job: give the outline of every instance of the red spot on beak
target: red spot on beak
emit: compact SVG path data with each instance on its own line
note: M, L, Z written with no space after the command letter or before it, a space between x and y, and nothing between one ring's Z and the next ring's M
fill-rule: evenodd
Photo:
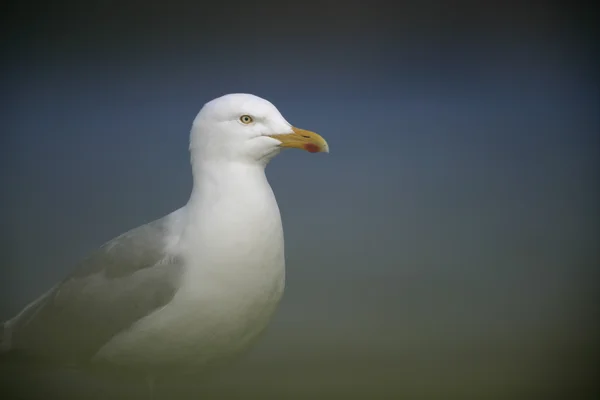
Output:
M320 149L319 148L317 145L310 143L308 143L303 146L305 150L311 153L314 153L319 152Z

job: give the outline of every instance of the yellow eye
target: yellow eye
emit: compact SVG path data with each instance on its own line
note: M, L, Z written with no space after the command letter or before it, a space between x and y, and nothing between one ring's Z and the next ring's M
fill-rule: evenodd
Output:
M243 115L240 117L240 121L245 124L249 124L253 122L253 118L251 116L247 115Z

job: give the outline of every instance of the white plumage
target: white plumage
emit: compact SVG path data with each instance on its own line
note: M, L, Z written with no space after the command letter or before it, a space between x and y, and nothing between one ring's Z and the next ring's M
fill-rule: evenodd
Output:
M190 149L194 184L190 198L185 206L162 218L132 230L108 242L91 255L68 277L4 324L1 342L4 355L45 359L53 363L72 366L103 365L136 369L152 375L160 371L198 371L210 365L227 361L249 347L266 327L283 294L285 277L284 238L279 209L264 170L269 161L285 147L328 152L328 145L320 135L292 127L269 101L247 94L232 94L215 99L204 106L194 121L190 136Z

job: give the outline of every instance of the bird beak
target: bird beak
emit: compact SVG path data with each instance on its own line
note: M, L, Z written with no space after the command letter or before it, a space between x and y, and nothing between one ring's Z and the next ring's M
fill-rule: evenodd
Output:
M329 154L329 148L325 139L316 133L294 127L291 127L293 133L267 135L270 137L278 140L281 142L280 147L289 148L296 148L305 150L311 153L324 152Z

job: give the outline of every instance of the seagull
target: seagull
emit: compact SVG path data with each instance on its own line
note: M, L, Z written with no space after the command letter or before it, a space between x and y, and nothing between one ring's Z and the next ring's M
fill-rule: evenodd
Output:
M73 272L10 319L4 322L0 337L0 355L73 368L111 368L139 372L148 378L172 371L193 374L234 359L253 345L267 327L283 295L285 284L284 234L278 204L265 174L267 164L284 149L297 148L311 153L330 152L326 140L318 134L292 126L271 102L251 94L235 93L222 96L206 103L194 119L190 133L189 147L193 177L193 187L188 201L184 206L158 219L128 231L102 245L80 262Z

